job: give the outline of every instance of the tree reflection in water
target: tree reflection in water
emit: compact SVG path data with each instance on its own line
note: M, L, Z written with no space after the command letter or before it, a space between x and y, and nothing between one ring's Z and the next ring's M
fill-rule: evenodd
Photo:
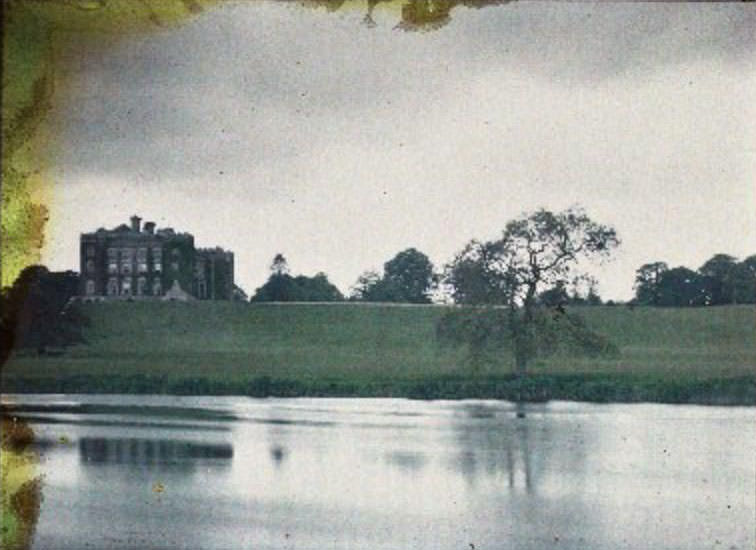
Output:
M501 478L512 491L524 490L529 495L537 492L544 476L548 472L579 469L585 458L582 446L565 441L573 436L575 427L561 431L555 430L553 419L546 420L538 409L529 412L526 418L517 418L510 409L482 404L471 404L462 406L454 427L455 441L458 449L450 461L450 467L463 475L472 486L481 478ZM558 456L551 451L556 448L562 449ZM521 404L514 411L523 412Z
M423 469L427 462L427 457L423 453L405 450L399 450L387 453L386 453L384 458L387 463L398 467L402 470L412 473L417 472Z
M287 452L286 448L279 445L273 444L270 449L270 454L274 464L276 467L280 467L285 458L286 458Z

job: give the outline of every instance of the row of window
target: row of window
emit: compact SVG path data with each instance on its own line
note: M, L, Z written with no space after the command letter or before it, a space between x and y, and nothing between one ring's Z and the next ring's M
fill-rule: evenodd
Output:
M107 281L106 294L109 296L128 296L133 295L140 296L145 295L148 288L146 277L139 277L136 281L136 286L134 289L132 277L122 278L119 286L118 278L112 277ZM95 281L91 279L87 279L85 287L85 291L86 295L91 296L95 295L96 291ZM198 298L208 298L208 293L207 284L203 281L198 282ZM154 280L152 284L151 295L156 296L162 295L162 285L160 280Z
M133 266L131 260L123 260L120 264L120 272L123 274L131 274L133 270ZM136 267L138 273L147 273L149 270L149 264L145 261L139 261ZM119 263L114 261L109 261L108 266L108 273L119 273ZM162 262L158 259L153 262L152 266L152 270L156 272L162 271ZM178 263L173 263L172 267L174 271L178 271Z
M112 247L107 249L107 257L116 257L120 254L121 257L133 257L135 254L137 258L146 259L147 257L148 248L144 247L134 248L127 247L123 248L116 248ZM163 248L159 247L151 248L153 258L158 258L162 257ZM181 254L179 250L175 248L171 250L171 256L176 258L180 257ZM94 256L94 253L90 254L88 252L88 256Z
M117 278L111 277L108 281L105 293L109 296L129 296L133 295L140 296L147 295L147 291L148 287L146 278L140 276L136 282L136 287L133 286L132 278L128 277L121 279L120 286ZM152 282L151 295L156 296L162 295L162 285L160 280L156 280ZM95 281L90 279L86 281L86 286L85 290L86 294L91 296L96 293Z
M147 247L132 248L128 247L122 248L109 247L107 250L107 257L117 257L120 251L121 256L133 256L135 249L137 257L146 258L148 249ZM92 245L88 245L86 248L86 257L96 257L96 248ZM160 257L162 254L162 247L152 247L152 253L153 257Z
M117 273L130 274L133 272L133 262L125 259L120 262L120 270L118 261L112 260L108 261L108 273L113 274ZM139 273L147 273L149 270L149 263L146 261L138 261L136 265L136 271ZM86 272L92 274L96 272L96 268L94 260L90 259L86 261ZM162 261L158 258L152 262L152 271L157 272L162 272ZM179 271L179 263L175 261L170 264L173 271Z
M138 259L146 259L148 250L145 246L138 248L107 248L107 254L108 258L115 258L119 256L119 252L121 258L132 258L135 254ZM162 257L162 248L158 247L152 248L152 258L158 258Z
M117 259L119 255L123 259L132 258L135 254L138 261L146 261L148 249L147 247L131 248L121 248L109 247L107 250L107 257L110 259ZM151 249L153 259L158 259L162 258L162 247L154 247ZM86 257L93 258L96 254L96 248L92 245L86 246ZM180 259L180 251L174 248L171 252L172 257L176 259Z

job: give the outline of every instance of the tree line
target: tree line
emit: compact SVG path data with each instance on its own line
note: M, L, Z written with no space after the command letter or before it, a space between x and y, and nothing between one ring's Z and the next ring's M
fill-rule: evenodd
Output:
M75 343L83 342L82 328L88 324L88 320L82 311L79 304L70 299L78 294L78 274L72 271L60 272L50 272L46 267L39 265L31 265L22 270L12 286L3 288L0 294L0 364L4 363L12 348L33 348L40 354Z
M288 263L285 257L279 253L274 258L270 268L271 274L265 284L258 288L250 299L251 302L317 302L344 301L344 295L328 279L324 272L320 272L311 278L303 275L290 276Z
M254 302L278 301L283 302L345 301L426 304L432 303L434 293L450 298L454 303L464 305L500 305L506 302L506 282L498 279L494 272L497 268L490 263L497 253L501 243L472 240L448 265L438 272L427 255L413 247L402 250L384 264L382 272L371 270L363 272L351 288L348 296L344 296L328 279L322 271L311 277L303 275L292 276L286 258L278 252L270 265L270 275L265 284L258 288L249 301ZM538 275L545 275L533 288L535 302L547 306L584 305L600 305L602 301L596 289L596 281L584 272L567 278L569 270L563 269L557 275L550 272L562 265L546 266ZM577 211L570 211L564 223L579 223ZM541 218L555 215L545 210L538 213ZM580 255L589 244L584 243L575 253Z
M527 214L507 223L500 237L489 241L471 240L438 275L425 254L413 248L402 251L384 264L382 274L370 271L360 275L349 299L361 301L430 303L432 290L440 284L445 285L455 303L471 307L450 309L438 321L436 331L439 342L466 348L474 365L478 366L492 355L506 353L513 357L517 376L524 377L528 363L535 357L564 351L597 354L616 352L616 348L602 336L591 331L579 316L568 312L563 306L579 294L579 288L588 284L588 299L599 301L593 280L580 267L583 261L608 258L621 241L612 227L594 222L580 209L574 208L556 213L543 209ZM289 276L285 258L279 253L273 260L269 280L256 291L251 301L301 299L307 289L314 286L313 278ZM319 273L320 286L326 286L327 278ZM329 298L340 299L334 291Z
M644 305L681 307L723 305L728 304L756 304L756 255L749 256L741 261L729 254L717 253L696 270L682 266L670 268L666 262L660 261L651 262L643 265L636 271L634 303Z
M426 255L412 247L399 253L384 264L384 269L382 275L375 271L367 271L360 276L347 299L329 280L323 271L312 277L303 275L291 276L286 258L280 253L275 256L270 267L271 274L265 284L257 288L250 301L255 302L277 301L282 302L290 302L303 301L307 302L350 301L410 303L420 304L431 302L430 295L438 279L431 262Z
M426 255L415 248L404 249L384 264L382 272L366 271L360 276L346 298L322 271L313 276L291 275L286 257L278 253L272 261L269 278L253 295L250 302L325 302L342 301L431 303L433 294L441 289L455 304L472 307L451 310L440 319L436 333L442 342L467 347L474 362L484 361L487 356L505 351L512 353L521 373L532 356L563 351L602 353L616 351L610 342L591 332L573 310L568 312L564 306L602 303L592 278L583 270L585 261L607 259L620 242L614 228L594 222L580 208L556 212L540 209L508 222L497 240L470 240L439 273ZM87 322L78 304L69 299L77 294L76 272L52 273L42 266L29 266L23 271L11 287L3 288L0 298L3 355L13 347L36 348L39 353L82 340L82 328ZM756 302L756 254L740 260L726 254L716 254L696 271L683 267L669 268L665 262L650 262L637 269L633 304L657 306L697 306Z
M467 243L441 271L437 272L426 255L414 248L404 250L385 263L382 272L368 271L360 275L349 296L352 301L430 303L432 292L442 288L457 305L470 306L448 310L438 321L435 331L440 342L466 348L473 365L478 366L504 353L513 357L516 375L523 377L530 361L536 357L559 353L596 355L617 354L618 347L588 327L573 307L569 311L565 306L602 304L595 281L585 270L586 263L608 259L621 242L613 227L595 222L579 207L559 212L542 209L522 215L506 224L499 238L486 241L474 239ZM756 290L756 255L742 261L725 254L717 254L696 271L681 267L670 269L663 261L646 264L637 269L633 304L661 306L684 306L753 303ZM318 299L339 300L344 299L322 273L313 278L288 276L284 257L278 254L271 267L271 278L254 294L253 302L274 298L285 301L288 296L301 300ZM286 292L272 292L277 288L289 288ZM319 292L328 287L330 292Z
M354 301L429 304L435 292L446 293L456 305L502 305L506 300L506 282L494 274L493 263L497 261L497 243L472 240L441 271L437 271L427 255L414 248L404 249L384 264L382 273L371 269L361 274L345 297L322 271L311 277L302 275L290 276L287 259L278 253L271 264L271 275L265 284L257 289L250 302L276 301L287 302ZM646 263L635 272L634 296L629 305L681 307L756 303L756 254L740 261L731 255L718 253L708 260L696 271L683 266L671 268L663 261ZM604 304L596 288L596 281L584 272L567 277L564 272L539 282L535 289L534 302L549 307ZM610 299L606 304L615 305Z

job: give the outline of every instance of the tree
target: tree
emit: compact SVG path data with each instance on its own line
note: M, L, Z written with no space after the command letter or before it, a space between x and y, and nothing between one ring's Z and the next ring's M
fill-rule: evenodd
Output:
M658 283L658 300L657 305L670 307L695 306L701 306L710 305L712 301L712 294L705 277L686 267L680 266L663 272Z
M568 293L565 282L559 281L555 286L544 291L539 294L538 299L539 303L548 307L563 307L569 304L571 299Z
M492 319L484 341L500 341L504 336L514 356L516 373L525 377L528 362L539 352L539 336L542 343L549 340L554 325L539 307L537 297L539 292L569 282L578 272L580 261L607 258L620 242L613 228L593 222L581 209L569 209L558 214L542 209L509 222L506 226L500 239L484 243L473 241L459 254L448 268L447 282L453 286L453 296L463 298L466 303L480 303L480 299L490 299L485 303L505 306L506 317L487 308L479 309L478 317ZM580 323L568 317L568 324L577 327ZM580 337L584 342L591 338Z
M589 286L588 292L584 298L578 297L586 305L594 306L602 304L602 300L596 289L596 285L594 284Z
M736 264L732 274L733 294L735 303L744 303L751 304L756 303L756 255L753 255Z
M319 272L315 276L311 277L300 275L293 279L293 296L295 301L314 302L320 302L343 301L344 297L337 287L330 282L325 273Z
M397 295L397 301L413 303L430 303L429 293L434 282L434 271L432 263L426 255L414 248L408 248L384 264L384 278Z
M736 302L734 279L737 262L736 258L727 254L720 253L715 255L704 263L699 269L699 274L706 278L706 284L710 293L710 303L713 305L732 303Z
M637 303L645 305L659 305L660 296L659 295L659 285L662 274L669 270L668 266L665 262L659 261L643 264L636 272L635 283L635 298Z
M430 303L429 294L436 280L432 264L426 255L412 247L399 253L384 264L384 272L383 276L374 271L367 271L360 276L352 289L351 298L355 300L377 302L426 303Z
M445 275L445 282L452 290L452 297L456 304L475 305L502 305L507 302L508 290L508 282L502 275L496 264L497 245L495 241L485 242L473 240L464 247L447 267Z
M379 287L382 282L382 277L377 271L370 270L363 273L359 276L355 285L351 288L350 299L358 301L384 301L374 299L380 294Z
M289 274L289 270L288 263L283 254L277 253L274 257L269 269L271 273L268 279L264 285L256 289L255 293L250 299L251 302L257 302L270 301L277 302L294 301L293 292L293 283L292 278Z
M586 274L582 274L572 280L570 285L572 290L568 297L567 305L584 306L592 306L601 305L602 301L597 291L597 283L594 278Z
M76 295L79 282L78 275L73 272L50 272L45 266L33 265L22 270L12 287L3 289L2 298L2 313L0 330L3 334L3 358L7 356L11 348L34 348L39 353L45 353L50 346L64 346L83 341L82 329L88 322L78 304L72 303L71 298Z
M642 265L636 272L635 289L635 301L640 304L673 307L682 307L727 304L732 303L756 303L756 255L751 256L740 262L731 255L720 253L714 255L701 266L697 272L683 266L670 269L665 262L654 262Z
M287 260L285 258L281 253L277 253L274 258L270 266L270 270L273 275L284 275L289 273L289 269Z
M249 301L254 302L311 302L340 301L344 299L338 288L331 284L324 272L317 273L313 278L302 275L293 277L288 273L289 269L286 261L282 254L277 254L271 265L271 274L265 284L256 289L255 293Z
M293 282L293 278L287 274L272 273L264 285L256 289L254 294L250 299L251 302L281 302L294 301Z

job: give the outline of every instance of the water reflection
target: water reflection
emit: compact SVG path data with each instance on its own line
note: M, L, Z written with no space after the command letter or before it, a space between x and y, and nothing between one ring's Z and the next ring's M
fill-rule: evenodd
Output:
M471 405L461 409L464 414L455 423L454 438L458 450L450 459L449 466L452 470L461 473L470 485L476 484L480 478L500 478L506 481L506 486L513 490L524 490L527 494L536 493L543 473L561 470L565 459L574 467L577 457L552 456L552 450L561 436L553 430L551 423L539 422L536 413L523 418L512 415L510 411L478 405Z
M127 420L128 417L99 418L74 418L69 416L59 417L52 415L18 415L25 420L36 425L66 425L88 427L110 427L129 428L192 431L230 431L228 426L203 423L180 423L173 421L160 421L156 422Z
M212 409L196 407L176 406L132 405L92 403L2 403L0 409L4 414L17 414L40 413L45 415L60 414L95 415L146 416L153 418L176 418L194 421L233 421L238 419L236 415L225 409Z
M193 548L402 548L492 548L598 550L641 548L699 548L704 537L708 546L753 548L753 535L744 526L753 524L753 458L756 448L743 434L754 431L752 410L649 406L527 405L525 419L516 418L516 404L497 402L413 402L401 400L244 400L232 397L181 401L181 405L231 410L238 421L197 422L202 431L124 426L117 422L107 426L44 423L35 426L46 481L34 547L67 549L128 547ZM139 418L141 422L181 419L171 413ZM174 404L176 397L147 399L150 405ZM203 429L208 425L228 427L224 432Z
M501 409L502 408L480 403L464 403L454 408L456 408L461 414L461 416L471 418L481 419L486 418L494 418Z
M287 455L287 448L277 445L273 445L270 449L270 454L274 464L276 467L280 467Z
M94 464L105 464L103 463L148 465L189 463L193 461L203 459L230 460L233 456L233 446L228 443L199 443L188 441L161 439L115 438L86 437L79 440L79 451L80 459L83 463Z
M428 460L424 453L409 451L395 451L393 452L386 453L385 458L386 463L390 465L396 466L407 472L415 473L418 472L424 468Z

